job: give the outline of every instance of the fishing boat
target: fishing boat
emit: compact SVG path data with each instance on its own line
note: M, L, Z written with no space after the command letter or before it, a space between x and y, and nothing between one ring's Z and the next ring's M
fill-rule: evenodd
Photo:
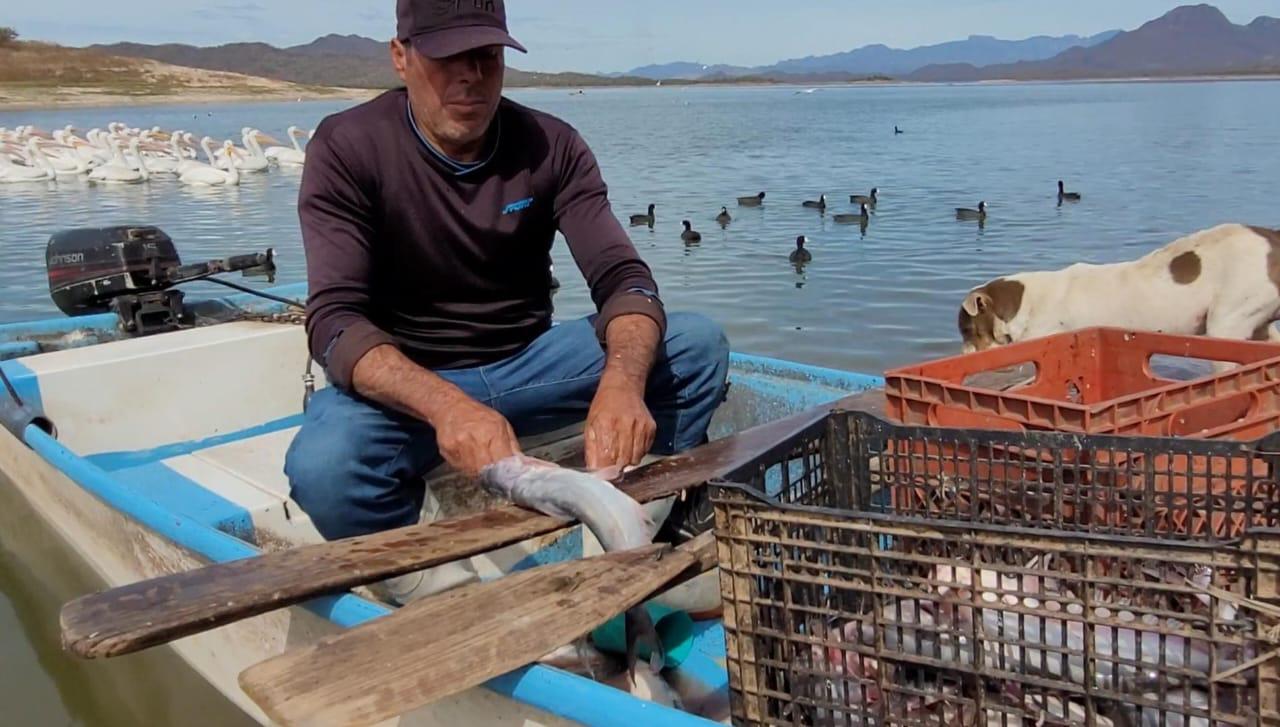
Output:
M14 488L109 588L321 541L306 514L290 499L282 467L287 446L301 423L306 388L324 386L323 376L311 378L304 328L285 301L305 299L305 286L296 284L190 302L175 294L171 283L230 270L269 266L271 253L181 268L174 252L166 284L134 289L109 311L0 326L0 408L9 431L0 432L0 486ZM723 629L716 620L697 622L691 651L670 678L707 697L700 715L656 705L609 686L546 665L530 665L401 717L399 724L706 724L726 718L727 711L705 706L727 701ZM258 616L173 642L169 646L205 680L253 718L267 724L266 714L238 687L237 676L249 666L390 613L390 605L350 591ZM730 394L713 422L712 439L882 385L880 378L735 352L731 357ZM583 557L592 540L575 527L472 558L472 565L486 579L544 564ZM428 518L453 518L490 505L443 470L427 478L439 484L428 501ZM82 280L55 269L65 262L82 271L93 269L92 260L50 242L50 279L60 308L86 314L69 296ZM529 453L562 460L581 446L575 431L524 442ZM131 286L147 276L132 260ZM161 267L150 265L152 283Z

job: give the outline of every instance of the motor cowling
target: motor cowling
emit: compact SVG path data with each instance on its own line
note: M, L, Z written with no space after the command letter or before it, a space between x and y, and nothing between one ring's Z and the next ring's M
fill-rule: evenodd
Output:
M112 300L120 296L161 290L167 286L160 279L164 270L182 265L173 239L158 228L150 226L116 226L112 227L74 229L54 233L47 246L46 261L51 296L58 308L69 317L107 312L112 309Z
M272 283L275 276L274 251L239 255L188 265L182 264L173 240L161 230L152 226L117 226L66 230L52 235L47 247L46 261L51 297L60 310L71 317L114 311L123 331L132 335L145 335L173 330L191 324L183 303L183 293L173 287L181 283L212 278L225 273L240 272L249 277L261 277Z

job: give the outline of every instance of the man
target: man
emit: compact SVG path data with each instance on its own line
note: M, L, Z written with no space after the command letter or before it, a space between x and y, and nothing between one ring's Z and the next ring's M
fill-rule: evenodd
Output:
M391 59L405 86L324 120L308 147L299 205L310 287L307 328L311 352L334 385L314 395L285 463L292 493L325 538L338 539L416 523L424 502L423 475L442 460L468 474L521 451L517 437L548 432L583 420L587 467L636 465L648 452L674 453L700 444L725 390L728 346L721 330L705 317L665 313L655 282L612 212L596 159L576 131L560 120L502 98L505 47L525 50L508 34L502 0L399 0ZM550 248L557 230L563 234L590 287L599 315L551 326Z

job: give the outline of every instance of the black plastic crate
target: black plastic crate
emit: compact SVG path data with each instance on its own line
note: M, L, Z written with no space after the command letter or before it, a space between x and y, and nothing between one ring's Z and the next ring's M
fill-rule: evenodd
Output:
M985 431L890 424L866 413L836 411L725 479L753 486L785 503L868 510L905 516L1109 534L1220 540L1236 538L1250 527L1280 527L1280 467L1280 434L1254 443L1041 432Z
M894 426L862 414L837 411L733 476L743 482L712 482L734 723L740 724L839 725L939 724L1236 725L1280 724L1280 532L1264 526L1275 514L1270 448L1232 443L972 432ZM1151 487L1135 498L1114 491L1135 489L1133 476L1244 479L1256 501L1270 493L1248 524L1246 538L1160 531L1145 524L1095 517L1118 499L1148 519L1169 504ZM918 508L894 508L893 486L920 488L965 487L990 507ZM1072 496L1046 500L1046 485L1058 485ZM1090 517L1063 516L1062 506ZM957 482L940 482L950 467Z

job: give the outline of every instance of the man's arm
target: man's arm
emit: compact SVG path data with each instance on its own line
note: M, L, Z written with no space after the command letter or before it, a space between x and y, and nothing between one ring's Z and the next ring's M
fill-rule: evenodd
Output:
M660 333L657 324L645 315L631 314L614 318L608 327L605 368L584 428L584 441L587 467L595 469L616 465L637 465L652 447L656 432L656 424L644 401L647 380L660 342Z
M665 332L666 318L650 269L640 258L625 231L614 216L596 160L584 141L575 133L567 138L556 205L557 223L589 285L599 312L596 332L606 350L606 365L589 413L584 434L586 462L590 468L637 464L652 446L657 427L644 401L647 380Z
M437 445L443 458L459 471L474 475L487 465L520 452L517 436L508 421L496 411L477 402L456 386L413 362L394 346L383 345L371 349L357 363L353 372L353 383L356 391L367 398L430 424L436 432Z
M660 341L665 333L666 321L664 307L658 295L658 287L649 268L640 257L612 210L608 198L607 189L594 156L583 140L574 132L563 141L562 160L559 164L559 188L555 203L556 224L564 236L576 262L590 288L592 298L599 312L596 324L597 336L602 344L607 344L607 332L614 318L635 314L650 318L658 327Z
M329 121L321 123L308 151L299 196L298 210L306 259L308 283L307 330L311 354L325 369L330 380L341 389L352 391L352 372L358 360L378 345L395 345L394 338L371 321L371 297L375 232L370 186L375 182L360 168L358 155L346 153L342 130Z
M517 439L509 423L498 413L478 403L444 379L412 362L400 352L393 337L370 320L374 230L370 220L372 207L367 191L371 183L345 157L331 127L323 124L309 147L300 196L299 213L306 252L309 287L307 327L311 352L337 387L355 392L378 403L429 423L435 429L441 456L454 467L473 474L487 464L519 451Z

